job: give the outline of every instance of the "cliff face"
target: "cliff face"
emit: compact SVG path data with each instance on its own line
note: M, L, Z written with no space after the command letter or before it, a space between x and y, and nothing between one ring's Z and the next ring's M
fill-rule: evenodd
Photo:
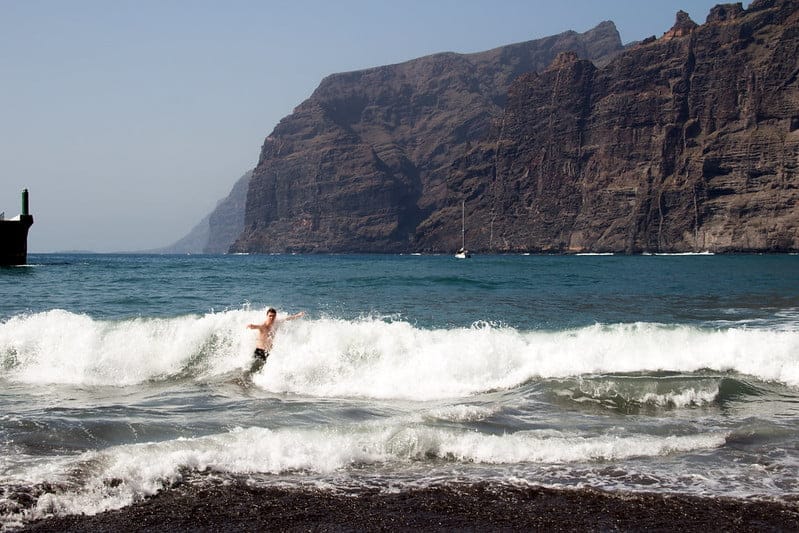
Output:
M331 76L267 138L248 190L244 229L231 251L377 252L452 251L460 245L460 203L466 200L466 244L475 251L629 252L662 251L799 251L799 3L795 0L755 0L746 11L739 4L717 5L701 27L679 12L674 27L658 39L651 38L623 52L614 27L608 22L585 34L567 34L472 55L442 54L387 67Z
M581 56L602 63L622 49L614 24L604 23L584 34L568 33L470 55L447 53L422 58L401 64L330 76L323 81L312 96L279 124L265 142L248 191L244 230L231 251L260 252L294 251L311 252L395 252L415 249L419 224L453 200L447 182L453 161L473 143L479 143L490 133L492 120L502 115L510 83L522 73L543 68L561 51L576 50Z
M755 1L746 12L738 5L716 6L705 25L698 27L681 12L674 27L660 39L643 42L601 69L571 54L562 54L545 72L523 75L512 85L503 120L494 138L458 160L449 183L452 194L461 193L472 207L471 246L499 251L614 252L683 251L787 251L799 249L799 31L798 2ZM429 219L420 226L421 242L430 249L454 230L452 209Z

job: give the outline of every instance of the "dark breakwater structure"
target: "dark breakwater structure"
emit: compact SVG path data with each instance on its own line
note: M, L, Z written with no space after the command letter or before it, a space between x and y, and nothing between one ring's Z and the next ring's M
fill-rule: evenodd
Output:
M6 220L0 214L0 265L20 265L26 263L27 255L27 239L28 231L33 223L33 217L29 211L29 198L27 189L22 191L22 210L20 215L12 219Z

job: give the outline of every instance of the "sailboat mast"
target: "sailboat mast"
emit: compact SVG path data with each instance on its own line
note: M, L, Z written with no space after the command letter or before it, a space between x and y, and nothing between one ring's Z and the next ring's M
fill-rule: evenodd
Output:
M465 249L465 201L462 201L462 249Z

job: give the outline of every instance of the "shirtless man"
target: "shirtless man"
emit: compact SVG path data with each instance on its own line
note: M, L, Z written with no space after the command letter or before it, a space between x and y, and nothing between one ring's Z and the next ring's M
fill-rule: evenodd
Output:
M261 369L265 363L273 344L275 335L278 327L282 322L299 318L304 316L305 312L300 312L277 321L276 317L277 313L274 308L267 309L267 318L263 323L257 324L248 324L247 328L258 330L258 335L254 352L255 360L250 371L253 373Z

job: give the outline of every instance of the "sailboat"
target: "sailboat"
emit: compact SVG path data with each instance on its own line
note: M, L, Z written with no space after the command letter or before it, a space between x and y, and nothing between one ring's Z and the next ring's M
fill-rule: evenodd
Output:
M456 253L454 257L458 259L464 259L472 257L469 251L465 247L465 201L462 201L462 245L460 249Z

